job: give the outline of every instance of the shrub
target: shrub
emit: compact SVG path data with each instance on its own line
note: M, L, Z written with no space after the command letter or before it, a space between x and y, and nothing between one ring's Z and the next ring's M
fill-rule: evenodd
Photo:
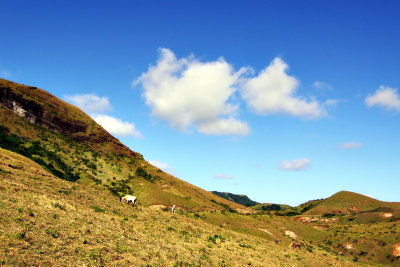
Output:
M66 210L65 206L64 206L58 202L54 203L52 203L53 207L58 208L65 211Z
M19 239L24 239L26 235L26 230L24 230L16 234L16 238Z
M46 233L50 235L54 238L58 238L60 237L60 233L56 230L52 229L46 229Z
M92 209L96 212L103 212L104 214L105 210L97 206L91 206Z

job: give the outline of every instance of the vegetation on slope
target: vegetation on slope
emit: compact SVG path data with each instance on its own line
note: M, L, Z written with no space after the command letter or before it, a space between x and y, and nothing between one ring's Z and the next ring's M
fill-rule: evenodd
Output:
M210 224L202 218L202 213L192 213L181 210L174 214L139 205L139 209L122 202L101 186L89 187L56 178L31 160L6 150L0 149L0 174L2 182L0 188L0 260L3 265L71 265L108 266L112 265L129 266L250 266L279 266L283 264L293 266L315 266L319 265L352 266L350 262L339 260L329 254L316 249L312 253L306 250L290 250L286 244L281 245L262 237L246 234ZM221 212L206 213L217 218L226 218ZM255 222L251 216L242 216L250 223ZM235 216L241 215L228 213Z

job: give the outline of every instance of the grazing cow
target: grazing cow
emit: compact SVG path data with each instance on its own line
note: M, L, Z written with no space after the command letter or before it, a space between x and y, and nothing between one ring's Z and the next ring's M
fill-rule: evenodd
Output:
M123 199L124 200L128 203L126 204L132 203L132 206L135 206L137 198L135 196L131 195L125 195L124 197L120 197L120 203Z

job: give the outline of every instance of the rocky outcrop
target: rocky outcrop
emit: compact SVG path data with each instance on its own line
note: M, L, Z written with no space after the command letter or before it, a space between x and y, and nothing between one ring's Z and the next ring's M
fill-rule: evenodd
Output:
M143 157L138 153L132 151L121 143L121 142L106 131L85 113L79 109L61 100L47 92L38 88L19 84L2 79L0 79L0 104L12 111L16 115L31 123L59 133L67 136L78 142L83 143L96 150L121 154L137 157ZM107 149L103 148L106 143Z
M85 132L87 128L87 125L81 122L72 123L58 116L47 111L43 106L36 101L26 99L22 94L18 94L9 87L2 86L0 89L0 103L2 103L8 108L13 111L16 115L30 122L30 123L45 127L58 132L69 135L81 132Z

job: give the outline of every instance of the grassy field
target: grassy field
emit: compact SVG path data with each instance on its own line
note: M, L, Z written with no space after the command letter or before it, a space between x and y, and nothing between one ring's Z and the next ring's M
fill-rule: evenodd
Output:
M111 265L132 266L196 266L352 266L353 263L319 251L309 252L305 249L291 250L286 244L277 244L269 238L249 234L245 231L234 231L229 228L214 225L201 218L205 213L194 213L181 210L176 214L140 205L136 208L121 202L107 190L102 187L89 187L56 178L31 160L9 151L0 149L0 173L1 177L0 198L0 263L8 265L38 265L65 266L76 265L107 266ZM251 224L256 221L253 217L230 213L226 216L237 216L228 218L220 212L207 212L207 216L213 221L222 218L226 221L232 222L241 216L244 221ZM286 238L281 233L276 232L280 239Z

